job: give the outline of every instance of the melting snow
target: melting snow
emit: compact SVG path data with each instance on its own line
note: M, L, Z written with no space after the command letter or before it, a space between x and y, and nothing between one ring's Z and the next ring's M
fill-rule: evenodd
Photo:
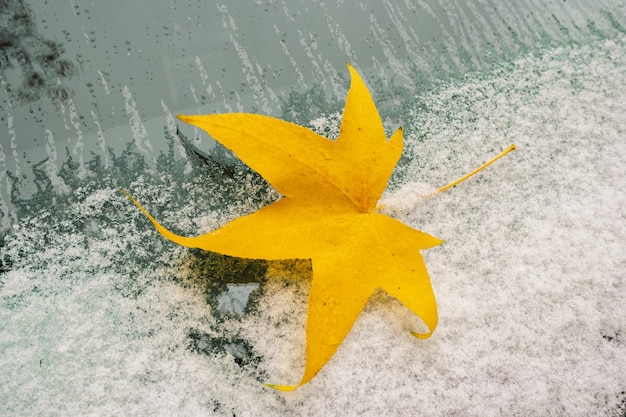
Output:
M626 50L623 38L546 52L542 59L530 56L486 76L476 77L417 97L404 121L407 135L405 157L385 197L393 214L408 224L446 240L446 244L424 253L439 304L440 325L430 340L416 340L408 332L419 321L388 296L379 293L370 302L336 355L312 382L293 393L281 394L263 386L261 382L294 383L301 377L304 351L304 329L310 272L306 262L288 264L290 268L252 264L235 265L233 260L208 257L164 242L133 206L113 187L77 189L62 210L44 209L24 218L7 233L0 257L4 272L0 276L0 415L128 415L253 416L263 415L462 416L624 415L626 408L626 246L625 212L626 142ZM231 212L214 214L204 198L221 190L182 190L163 177L158 185L139 179L128 188L164 223L192 235L200 224L210 228L257 208L233 203ZM461 185L423 201L418 196L448 183L489 159L511 143L517 143L518 150ZM242 313L246 295L251 293L252 313L224 316L219 307ZM220 281L222 266L237 276L251 274L249 281ZM245 294L229 298L237 283ZM315 128L326 130L319 119Z

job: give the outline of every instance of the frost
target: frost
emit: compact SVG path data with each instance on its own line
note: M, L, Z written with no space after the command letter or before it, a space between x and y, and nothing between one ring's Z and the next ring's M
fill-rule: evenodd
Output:
M341 123L341 115L338 111L329 115L317 118L310 121L311 129L320 135L321 135L330 139L336 139L339 135Z
M435 196L438 190L426 183L410 181L403 185L398 189L394 191L386 191L380 201L381 211L393 216L405 216L416 211L423 202Z
M418 341L409 334L416 319L395 300L379 294L372 299L333 359L312 382L290 396L264 388L262 382L296 381L301 375L310 263L297 261L289 268L230 259L183 249L164 241L116 188L122 186L148 205L158 219L180 233L193 234L254 210L276 197L266 185L240 166L228 167L230 176L223 175L224 167L183 177L170 174L184 171L187 160L154 177L137 177L138 155L111 158L111 173L80 180L59 174L71 191L54 202L38 197L19 204L19 221L5 233L0 250L0 415L163 415L251 415L390 415L467 416L624 415L626 377L625 231L624 224L626 161L625 137L626 39L622 38L548 51L540 58L529 56L486 75L471 77L413 98L403 112L407 149L385 200L399 220L446 240L446 244L424 253L439 305L440 325L429 341ZM519 150L459 186L424 201L418 197L430 186L439 188L485 161L513 142ZM230 288L252 289L243 315L222 314L218 307Z

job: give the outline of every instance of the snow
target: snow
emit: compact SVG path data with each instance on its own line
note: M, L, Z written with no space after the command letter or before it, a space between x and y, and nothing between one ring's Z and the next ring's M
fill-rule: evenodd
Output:
M0 258L11 261L9 271L0 274L0 416L134 415L249 416L389 415L466 416L624 415L626 411L626 243L625 212L626 142L626 37L546 50L541 57L527 56L485 75L473 75L415 98L404 118L407 145L404 158L385 195L386 210L407 224L446 240L445 245L423 252L439 305L440 325L429 340L417 340L408 333L421 323L391 297L379 292L372 298L335 356L313 381L292 393L277 392L261 384L298 382L304 362L304 329L311 266L304 261L258 265L211 257L163 242L138 211L113 187L85 187L76 191L63 210L44 209L21 220L8 232ZM174 185L158 187L141 177L128 188L163 222L191 234L199 223L206 230L257 208L244 204L247 186L227 213L210 212L200 196L207 191L177 190ZM432 196L430 192L463 175L513 143L519 149L453 189ZM260 275L259 284L221 280L221 273ZM238 300L251 292L252 311L245 314ZM323 121L315 120L316 128L324 130Z

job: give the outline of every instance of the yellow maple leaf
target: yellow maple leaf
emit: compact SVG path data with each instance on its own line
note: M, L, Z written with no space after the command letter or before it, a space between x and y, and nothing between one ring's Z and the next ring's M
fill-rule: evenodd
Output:
M243 113L190 116L178 116L180 120L203 129L261 175L285 197L249 215L236 219L212 232L196 237L185 237L174 234L163 227L134 199L124 192L143 212L165 238L184 246L206 250L237 257L274 260L289 259L308 259L312 261L313 275L306 329L306 365L301 381L296 385L267 385L280 390L292 390L310 381L330 359L349 331L371 295L380 288L396 298L423 320L429 331L413 335L425 339L433 333L438 321L436 302L424 261L419 251L441 244L442 240L412 228L375 210L403 148L402 130L398 129L387 141L380 117L365 84L353 67L348 65L352 81L347 97L339 137L334 141L321 136L306 128L278 119L260 115ZM475 172L441 189L449 188Z

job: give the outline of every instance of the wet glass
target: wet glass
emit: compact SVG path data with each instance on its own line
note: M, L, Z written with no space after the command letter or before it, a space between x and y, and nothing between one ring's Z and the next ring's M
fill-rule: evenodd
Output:
M312 0L160 1L0 0L0 298L4 327L0 324L0 357L3 364L14 363L0 380L6 388L0 396L8 415L32 414L51 415L131 413L134 406L143 415L182 409L192 414L264 414L251 399L235 401L237 391L260 385L254 395L269 395L260 383L284 377L286 368L301 367L299 351L277 365L280 355L268 356L253 330L240 331L258 318L270 295L283 294L294 313L272 318L272 329L280 329L281 319L297 330L306 316L306 288L310 265L288 260L281 266L306 278L294 287L287 278L271 283L268 277L278 266L258 260L243 260L178 248L162 240L116 189L127 189L177 232L193 235L255 210L280 197L267 183L204 133L178 121L174 115L237 112L261 113L304 125L330 137L336 134L349 82L346 61L356 66L370 88L389 134L402 124L410 144L391 182L399 188L417 168L435 184L454 179L415 159L412 153L446 129L432 130L432 117L442 116L450 130L459 123L494 124L492 140L449 135L431 157L472 169L455 159L457 153L471 148L476 162L507 146L515 135L492 117L498 110L476 110L484 97L513 94L493 83L469 97L463 80L487 79L520 67L517 60L553 56L572 63L592 49L609 60L625 51L626 6L619 0L532 1ZM183 369L215 360L222 387L204 395L188 380L177 380L175 367L190 379L194 373ZM588 80L571 76L566 68L528 66L529 79L558 70L574 92ZM263 399L262 404L271 414L302 411L288 401ZM541 84L530 80L514 94L541 94ZM160 394L175 398L176 408L147 400ZM87 386L84 399L69 405L81 386ZM608 406L625 408L623 395ZM450 106L437 109L434 98ZM524 145L541 147L530 138ZM411 389L405 397L417 401ZM163 361L148 358L162 353ZM166 386L176 384L173 395ZM142 350L145 343L156 350Z

